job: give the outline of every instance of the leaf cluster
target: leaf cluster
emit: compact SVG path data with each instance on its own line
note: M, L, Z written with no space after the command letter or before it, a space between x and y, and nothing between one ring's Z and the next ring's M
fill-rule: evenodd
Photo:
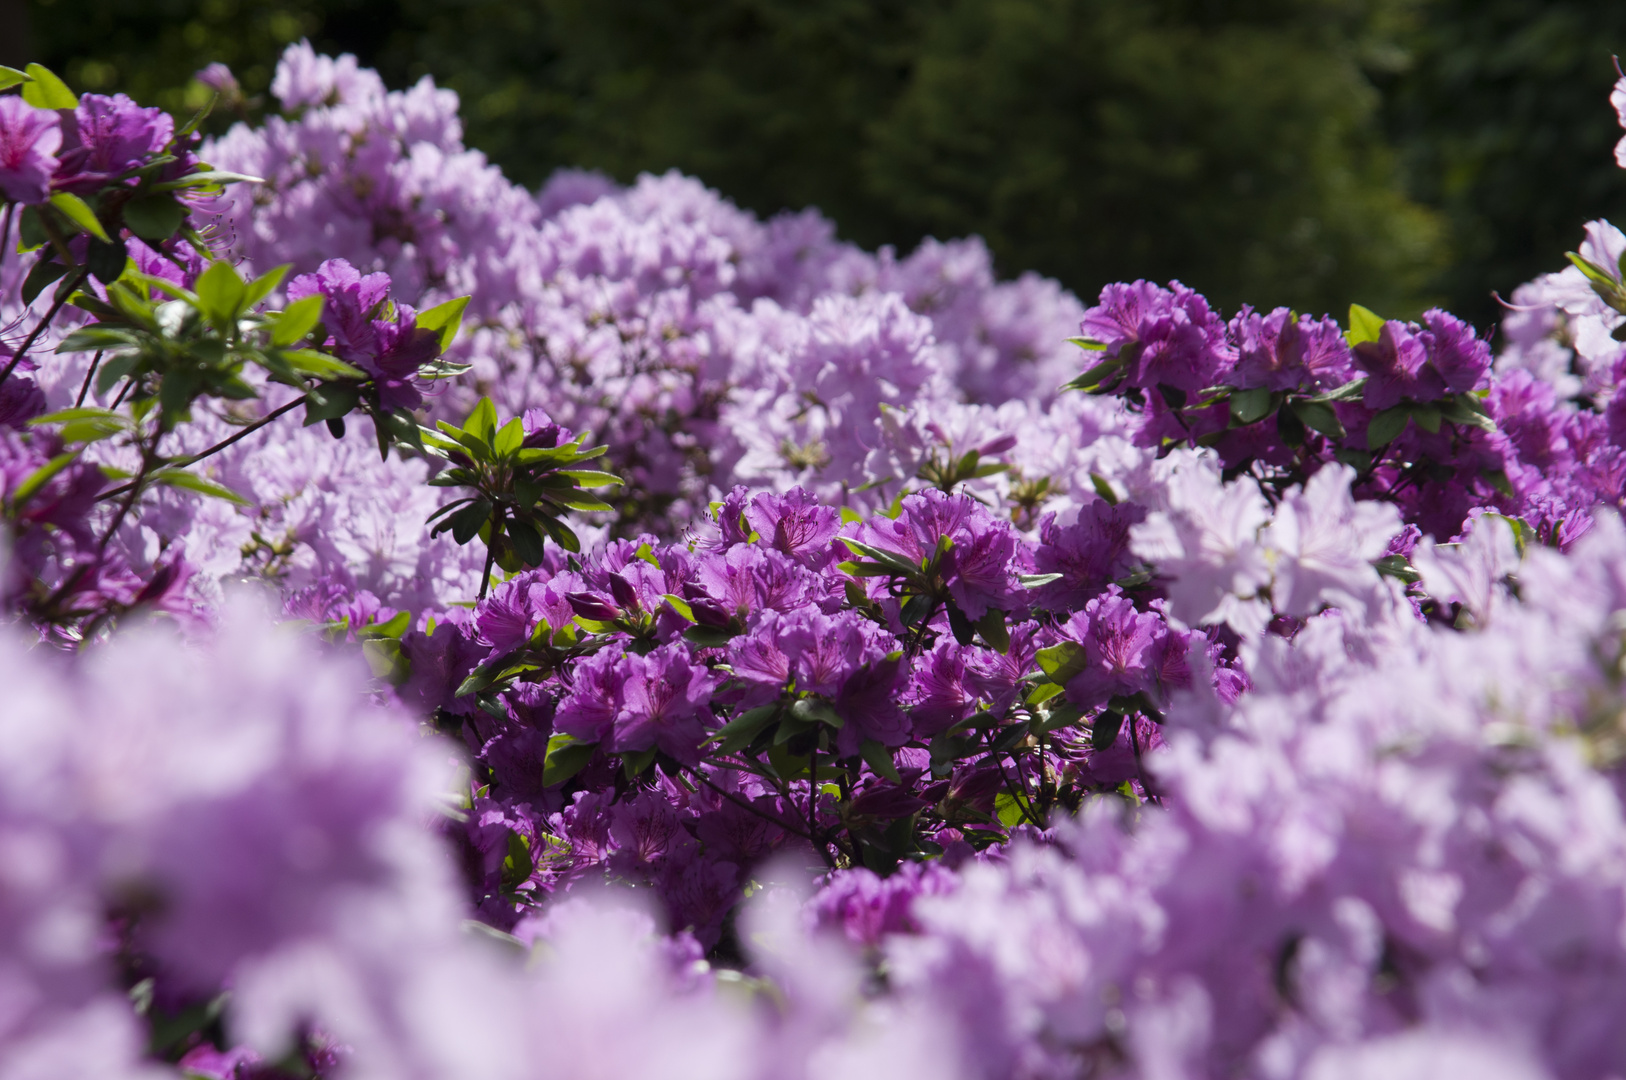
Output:
M424 451L449 463L430 483L434 486L464 488L470 493L439 508L429 519L437 522L431 535L449 531L458 544L467 544L478 535L487 546L491 561L510 573L541 563L547 539L572 553L581 551L579 539L563 517L569 512L609 512L614 509L589 490L620 485L622 480L612 474L582 466L606 453L606 446L587 447L587 432L559 445L543 446L528 438L518 416L500 425L493 401L483 397L460 428L444 421L418 432Z

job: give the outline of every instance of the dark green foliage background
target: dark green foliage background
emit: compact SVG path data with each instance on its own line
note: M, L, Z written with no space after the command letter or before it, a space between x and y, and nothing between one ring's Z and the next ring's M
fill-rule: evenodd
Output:
M1614 52L1626 50L1626 5L1614 0L314 0L27 0L28 37L0 35L67 76L74 89L123 90L180 112L200 97L188 75L212 59L227 62L260 103L282 45L306 36L321 50L354 52L398 87L426 74L461 93L468 141L532 186L561 164L598 168L626 181L645 170L684 169L761 214L813 204L860 244L911 246L924 236L983 235L1005 275L1032 268L1058 277L1086 298L1111 279L1180 277L1228 310L1243 301L1340 312L1352 299L1400 315L1440 301L1483 325L1497 318L1492 294L1558 265L1590 217L1626 218L1626 175L1612 164L1619 129L1607 101Z

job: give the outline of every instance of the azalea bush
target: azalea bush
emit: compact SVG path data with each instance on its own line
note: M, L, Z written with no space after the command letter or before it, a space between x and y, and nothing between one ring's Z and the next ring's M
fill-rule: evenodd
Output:
M1626 486L1626 235L1593 222L1565 268L1514 291L1500 341L1447 313L1220 311L1179 282L1111 284L1089 305L1035 275L998 283L977 240L865 253L812 212L759 221L684 176L644 177L630 188L568 170L529 193L461 145L456 97L429 83L391 93L371 71L294 46L277 69L278 116L212 140L124 97L74 94L44 67L0 71L0 508L7 635L0 642L0 1076L954 1076L1605 1077L1626 1070L1617 1016L1626 1004L1626 528L1618 516Z

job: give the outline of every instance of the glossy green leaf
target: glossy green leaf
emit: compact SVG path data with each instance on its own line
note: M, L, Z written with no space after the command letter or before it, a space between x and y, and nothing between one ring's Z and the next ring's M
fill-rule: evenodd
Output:
M483 441L487 446L491 446L498 426L498 418L494 404L489 397L482 397L461 428L463 432L470 434Z
M860 754L875 774L894 783L902 784L901 777L897 770L890 751L881 743L872 739L866 739L860 745Z
M1290 408L1306 427L1310 428L1331 439L1342 439L1346 437L1346 432L1333 407L1328 403L1304 400L1295 400L1290 402Z
M1238 424L1251 424L1262 419L1272 411L1272 395L1270 389L1261 387L1250 389L1233 391L1229 396L1229 410L1231 419Z
M205 315L216 328L224 331L231 328L242 310L246 294L246 287L235 268L226 260L215 260L199 277L196 283L196 295Z
M1087 663L1087 656L1083 647L1076 642L1064 641L1056 645L1038 651L1036 658L1040 668L1051 681L1063 685L1082 671Z
M1368 446L1373 452L1385 446L1404 431L1411 418L1410 409L1405 403L1384 410L1376 414L1369 423L1367 433Z
M523 421L516 416L498 430L492 441L495 453L500 457L507 457L518 451L522 446L525 436Z
M545 786L555 786L563 783L581 771L591 760L597 749L597 743L584 743L572 736L560 734L549 738L545 756L542 781Z
M57 192L50 197L50 205L81 230L105 242L110 242L109 236L94 212L79 196L66 192Z
M12 510L20 509L42 488L55 476L78 458L79 451L71 451L57 455L27 476L9 496L8 502Z
M709 737L707 741L716 743L718 753L734 753L749 745L755 738L780 712L779 704L770 704L751 709L734 718Z
M0 92L22 83L29 81L29 76L22 71L0 64Z
M179 232L186 220L186 211L176 199L169 195L155 194L136 198L125 204L122 212L125 226L137 236L145 240L162 241L169 239Z
M1349 311L1349 328L1346 334L1346 339L1351 346L1367 342L1374 342L1380 339L1384 323L1383 318L1362 305L1352 304Z
M129 430L132 425L130 418L114 411L95 407L81 407L57 411L31 420L29 425L62 424L60 435L68 443L93 442Z
M188 490L210 497L218 498L246 506L252 505L251 501L243 496L220 484L181 469L167 468L153 473L149 479L152 484Z
M24 83L21 93L25 102L38 108L56 110L77 108L78 99L62 80L47 68L37 63L29 63L24 70L29 81Z
M460 327L464 312L471 297L465 296L445 302L418 314L416 318L416 327L435 332L439 335L439 344L442 351L450 347Z
M269 270L246 285L242 305L242 310L251 310L277 288L292 264L283 264Z

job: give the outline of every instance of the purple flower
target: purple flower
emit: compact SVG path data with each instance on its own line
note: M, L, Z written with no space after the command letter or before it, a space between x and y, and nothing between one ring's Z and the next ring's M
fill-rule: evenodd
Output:
M835 508L821 505L803 488L797 487L782 495L764 493L756 495L745 510L745 518L760 537L760 542L814 569L820 569L831 560L830 547L840 529L840 516Z
M1077 610L1112 582L1128 573L1135 561L1129 550L1130 527L1145 520L1147 509L1134 503L1109 504L1105 500L1097 499L1081 507L1073 525L1058 526L1054 515L1047 515L1040 526L1040 542L1034 551L1034 570L1040 574L1060 573L1062 578L1039 587L1033 595L1038 606L1057 611Z
M415 310L404 304L395 305L394 318L376 318L385 311L391 282L387 273L362 274L342 258L323 262L315 274L300 275L291 281L287 291L290 302L318 294L324 298L323 320L333 352L341 359L370 373L379 391L381 405L387 409L413 409L422 403L420 367L439 354L439 335L415 327Z
M62 143L61 121L57 113L31 106L15 95L0 96L0 194L15 203L40 203L49 199L52 176L59 165L55 154Z
M620 708L622 690L627 677L621 666L623 657L617 655L613 647L608 647L577 663L570 672L570 690L559 704L554 723L556 730L587 742L602 742L610 737Z
M112 181L167 147L175 132L172 118L160 108L143 108L122 93L111 96L84 94L75 110L61 112L62 128L59 164L52 187L82 195L93 194Z
M919 739L929 739L969 716L976 710L978 691L971 683L966 662L967 649L950 640L940 640L937 645L913 670L910 692L911 705L909 711L915 737Z
M616 666L616 676L624 681L620 689L621 706L614 719L612 749L618 752L640 751L657 748L686 765L698 764L698 748L711 715L707 704L718 680L709 670L693 661L686 646L675 642L643 656L627 655Z
M1490 366L1489 346L1477 338L1471 326L1438 309L1432 309L1423 316L1428 329L1391 320L1385 323L1379 341L1359 343L1353 350L1355 364L1370 375L1362 399L1368 409L1387 409L1403 400L1432 401L1452 393L1463 393L1477 387Z
M1461 393L1477 389L1490 367L1491 355L1488 343L1478 338L1472 326L1438 308L1424 312L1423 321L1432 336L1430 344L1430 362L1450 393Z
M1368 409L1378 410L1389 408L1404 399L1433 400L1444 394L1444 383L1427 365L1428 355L1427 343L1415 325L1390 320L1385 323L1377 341L1362 342L1353 348L1354 361L1369 377L1363 392L1363 402Z
M1063 627L1063 634L1082 645L1087 659L1083 670L1067 682L1067 696L1075 705L1088 709L1105 703L1111 698L1154 688L1164 667L1170 662L1166 645L1172 631L1155 613L1137 611L1132 601L1113 590L1089 602L1083 612L1073 616Z
M1264 316L1246 307L1231 321L1229 329L1238 351L1238 360L1229 382L1240 389L1263 388L1274 391L1295 390L1322 390L1347 382L1351 371L1350 350L1339 324L1329 317L1318 320L1306 315L1292 320L1290 310L1281 307Z
M1234 351L1227 341L1225 324L1202 296L1177 281L1166 290L1144 280L1127 285L1109 285L1102 291L1099 304L1087 311L1080 327L1084 337L1106 344L1108 356L1124 359L1128 385L1150 390L1162 384L1190 394L1219 383L1235 361Z

